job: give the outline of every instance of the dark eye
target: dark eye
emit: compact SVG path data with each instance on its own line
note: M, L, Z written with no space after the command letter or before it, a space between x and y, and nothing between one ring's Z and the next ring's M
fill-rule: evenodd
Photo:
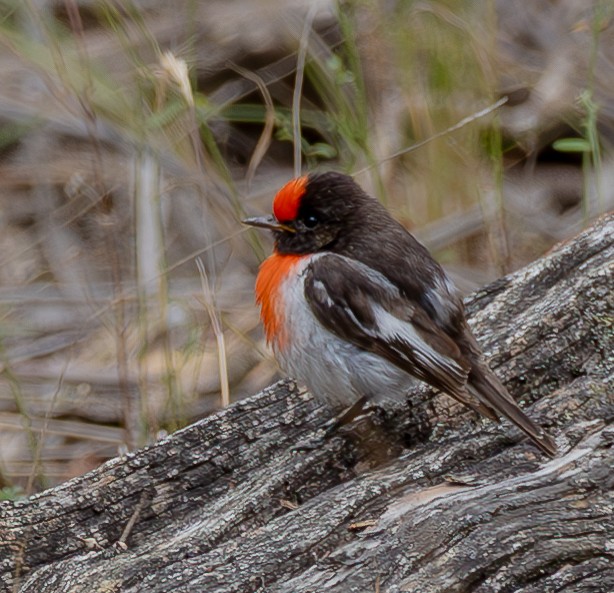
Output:
M308 228L313 228L317 225L319 221L317 216L314 214L308 214L304 219L304 225Z

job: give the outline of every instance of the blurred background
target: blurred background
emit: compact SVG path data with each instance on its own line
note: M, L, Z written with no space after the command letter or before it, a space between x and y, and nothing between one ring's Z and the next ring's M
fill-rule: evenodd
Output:
M121 452L141 446L270 384L280 374L264 342L252 293L258 264L271 248L269 237L240 226L242 216L269 212L275 190L294 175L293 116L299 84L302 169L334 168L350 173L433 251L466 294L540 257L556 243L579 232L614 204L614 0L415 0L233 0L0 0L0 496L13 497L37 491L83 473ZM508 102L496 109L487 109L505 96Z

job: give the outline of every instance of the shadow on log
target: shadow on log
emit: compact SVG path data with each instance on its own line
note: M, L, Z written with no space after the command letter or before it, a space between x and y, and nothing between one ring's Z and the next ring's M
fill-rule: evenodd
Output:
M545 459L513 426L483 421L426 387L411 393L407 410L392 417L383 413L329 440L315 451L296 452L292 446L311 436L332 414L288 380L178 432L155 445L110 461L91 473L23 501L0 503L0 589L24 593L133 592L414 592L530 593L614 591L614 434L612 400L614 215L600 219L592 228L535 263L471 296L467 304L471 324L495 370L532 416L555 436L560 452L554 460Z

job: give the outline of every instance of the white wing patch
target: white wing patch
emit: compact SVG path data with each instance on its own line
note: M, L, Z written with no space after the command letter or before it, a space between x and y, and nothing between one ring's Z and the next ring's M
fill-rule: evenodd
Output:
M426 295L428 300L433 304L433 309L434 313L440 322L444 323L448 323L452 317L458 313L458 307L457 302L460 298L460 294L454 283L446 276L435 278L435 286L427 291Z
M466 371L454 360L438 352L423 340L412 324L399 319L378 305L375 305L373 309L380 335L386 342L391 343L398 341L405 343L410 347L415 358L425 366L453 376L455 380L464 383L467 375ZM402 349L395 348L396 352L410 363L412 361Z
M332 307L334 305L334 301L331 298L323 282L317 279L314 283L314 289L318 291L318 294L323 297L323 301L328 307Z

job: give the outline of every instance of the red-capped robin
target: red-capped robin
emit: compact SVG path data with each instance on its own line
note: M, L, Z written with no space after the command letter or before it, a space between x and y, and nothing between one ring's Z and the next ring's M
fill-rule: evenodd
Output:
M349 176L334 171L295 178L281 188L274 198L272 216L247 219L244 224L271 229L275 240L274 252L260 267L255 290L267 339L283 369L310 389L313 395L337 407L354 407L366 401L377 403L403 402L409 388L417 378L444 392L483 415L497 422L502 414L524 431L537 446L548 455L556 455L556 446L552 438L525 414L483 360L482 353L466 322L462 300L459 293L442 268L422 245L375 199L366 194Z

